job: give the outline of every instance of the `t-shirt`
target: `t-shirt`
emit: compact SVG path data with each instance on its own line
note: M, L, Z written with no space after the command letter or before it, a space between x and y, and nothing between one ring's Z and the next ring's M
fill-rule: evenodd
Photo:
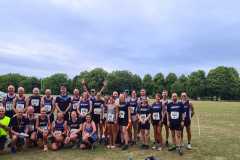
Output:
M63 96L59 95L56 99L56 103L58 104L60 110L64 112L68 107L71 102L71 97L70 97L67 95Z
M149 106L141 106L140 108L139 106L138 113L141 120L145 120L149 115L150 113L151 115L151 107Z
M1 119L0 120L0 124L6 127L8 127L11 119L7 116L5 116ZM5 136L7 136L8 133L9 132L4 129L0 127L0 137Z
M71 118L70 120L68 120L67 124L70 129L70 130L75 129L79 129L80 121L78 118L74 123Z
M13 130L16 132L22 133L26 131L25 130L28 124L29 124L29 121L26 117L22 116L23 117L19 118L17 116L13 116L15 117L12 117L10 122L10 126L12 129Z
M168 113L170 118L168 119L170 119L170 123L175 124L180 124L182 120L182 115L184 112L184 106L182 102L178 102L174 103L175 102L170 102L169 104L168 102L167 111Z

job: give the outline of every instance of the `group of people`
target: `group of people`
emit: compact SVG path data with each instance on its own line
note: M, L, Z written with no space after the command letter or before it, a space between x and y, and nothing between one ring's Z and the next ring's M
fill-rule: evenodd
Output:
M194 109L192 104L188 99L187 94L183 92L179 100L176 93L172 93L171 101L168 98L168 93L165 89L162 93L156 93L154 102L150 104L150 101L146 94L145 89L141 89L139 98L137 92L133 89L129 96L128 91L121 93L114 91L111 96L103 96L102 93L106 85L98 92L94 89L88 90L85 83L83 83L83 92L81 95L78 89L74 89L72 96L69 96L65 85L60 85L60 96L53 97L50 89L45 89L45 95L41 96L38 88L34 88L31 96L27 97L25 96L23 87L19 87L16 94L14 85L9 85L7 95L0 106L0 153L6 147L6 143L10 138L10 143L7 147L11 147L11 152L15 153L24 146L29 147L38 146L47 152L49 147L50 149L56 151L66 146L70 146L74 148L89 149L95 146L96 143L100 143L110 149L114 149L120 146L124 151L133 145L139 144L142 149L150 149L150 127L152 124L154 135L154 143L152 149L160 151L165 147L170 151L177 150L181 156L183 153L183 132L186 127L188 142L187 149L191 149L191 119L194 114ZM172 136L172 145L169 145L169 131ZM162 128L164 128L166 137L163 142Z

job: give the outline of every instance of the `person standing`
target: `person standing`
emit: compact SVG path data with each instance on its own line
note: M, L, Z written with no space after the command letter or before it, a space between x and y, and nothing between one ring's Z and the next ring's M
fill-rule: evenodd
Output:
M169 147L169 151L173 151L173 150L177 149L179 155L183 155L183 152L181 146L181 135L182 129L184 125L184 104L183 106L182 102L178 101L177 93L173 93L172 96L172 102L168 103L167 109L168 115L167 114L168 125L171 131L172 138L173 144L173 145L170 149Z
M193 105L189 100L186 92L183 92L181 95L181 100L184 106L185 116L184 122L184 126L181 136L181 142L183 145L183 136L184 128L186 128L187 138L188 142L187 147L188 150L191 150L192 149L191 142L191 120L194 115L194 109Z
M57 111L58 112L60 112L64 114L64 119L67 120L69 119L69 110L71 107L71 97L67 95L67 87L65 85L61 85L60 88L60 94L61 95L57 96L55 103Z
M15 87L13 85L9 85L7 89L8 91L7 95L5 95L7 96L3 98L3 103L2 101L3 105L4 109L5 107L5 115L11 118L12 118L15 113L13 109L14 109L13 106L13 100L14 100L16 96L15 91Z

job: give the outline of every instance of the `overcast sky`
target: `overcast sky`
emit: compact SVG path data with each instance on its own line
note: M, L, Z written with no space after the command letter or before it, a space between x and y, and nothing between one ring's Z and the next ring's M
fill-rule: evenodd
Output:
M206 71L219 65L232 66L240 69L240 12L239 8L240 4L240 0L164 0L0 0L0 74L12 72L16 72L31 76L44 77L57 72L63 72L72 77L84 70L89 70L100 66L108 71L117 70L129 70L142 76L146 73L155 74L159 72L166 74L173 71L179 75L183 73L188 74L193 71L198 69L202 69Z

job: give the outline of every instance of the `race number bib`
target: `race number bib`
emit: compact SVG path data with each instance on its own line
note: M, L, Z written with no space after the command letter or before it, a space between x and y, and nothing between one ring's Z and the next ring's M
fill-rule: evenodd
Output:
M62 133L62 131L56 131L53 133L57 136L60 136Z
M18 110L23 110L25 105L23 104L21 104L17 103L16 108Z
M88 109L84 108L81 109L81 113L84 117L88 112Z
M119 116L120 118L124 118L125 116L125 112L124 111L120 111Z
M153 113L152 117L154 121L155 120L160 120L160 116L159 113Z
M145 115L147 114L141 114L140 117L141 120L145 120L147 116Z
M39 99L32 99L31 101L31 105L34 106L39 106Z
M12 111L13 109L13 103L7 102L6 105L6 111Z
M40 126L41 129L46 132L47 130L48 132L48 127L46 126Z
M72 129L71 128L70 133L77 133L78 131L78 129Z
M131 114L133 114L135 110L135 107L130 107Z
M179 112L171 112L170 117L171 115L171 119L179 119Z
M103 117L107 119L108 114L106 113L105 112Z
M35 128L34 125L30 125L28 126L29 130L30 131L34 131Z
M44 106L46 111L47 112L51 112L51 110L52 106L50 105L46 105Z
M100 115L102 110L101 108L94 108L94 114Z
M114 121L114 114L110 113L107 115L107 121L112 122Z
M75 110L79 107L79 103L73 103L73 109Z

